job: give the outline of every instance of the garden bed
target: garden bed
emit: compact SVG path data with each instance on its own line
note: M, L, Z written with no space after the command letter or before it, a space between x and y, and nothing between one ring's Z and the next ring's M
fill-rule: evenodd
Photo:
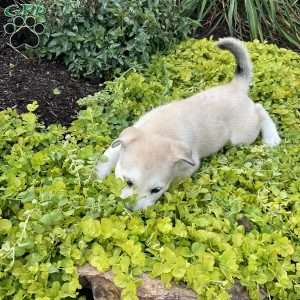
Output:
M254 80L250 92L254 100L263 104L279 126L282 143L277 149L267 149L259 141L248 147L230 147L203 161L200 170L194 176L172 187L157 204L142 212L128 212L119 196L123 184L111 175L102 182L97 181L94 172L96 162L103 151L122 130L149 109L230 80L234 72L234 61L231 55L216 48L211 40L187 40L163 56L154 56L149 67L140 72L131 70L103 86L100 79L88 80L73 78L61 62L27 57L7 45L2 26L7 21L0 8L0 248L0 299L78 299L81 294L92 300L91 289L96 299L109 295L115 299L134 300L137 294L140 299L175 298L195 299L198 295L204 299L300 299L300 223L299 98L300 83L299 56L291 51L256 42L247 44L254 63ZM216 37L228 35L223 23L213 31ZM279 45L289 46L282 40L277 39ZM207 34L202 30L197 37ZM39 106L30 105L35 100Z
M0 112L0 178L1 182L0 257L1 279L0 298L7 300L14 296L18 299L52 299L77 298L80 287L77 267L89 263L100 272L113 271L114 283L119 289L123 299L134 300L140 283L139 278L145 273L163 282L167 287L174 283L183 283L204 299L228 299L230 290L237 279L251 299L260 299L262 290L266 299L300 299L299 266L300 262L299 151L299 94L300 85L299 55L290 51L256 42L247 44L254 64L254 79L250 94L254 100L263 104L277 124L282 138L282 145L270 150L259 141L248 147L230 147L203 161L200 170L194 176L171 188L159 202L145 211L132 213L127 211L119 194L124 185L111 175L101 183L94 176L95 163L103 151L120 132L146 111L161 104L191 95L201 90L230 80L234 72L234 59L229 53L217 49L211 40L188 40L178 46L166 56L156 56L144 72L131 71L106 85L102 92L79 100L82 106L76 119L67 129L55 124L45 129L35 118L34 105L28 106L30 112L20 115L10 109Z
M77 114L79 108L77 104L77 100L87 95L92 94L100 90L103 79L95 78L92 80L73 78L61 60L49 61L45 59L31 58L26 57L25 54L14 49L7 45L8 37L4 32L3 27L6 23L8 19L3 12L5 7L14 3L13 1L9 0L2 4L2 8L0 7L0 103L0 110L10 107L15 107L20 112L26 111L26 105L34 100L38 102L39 106L37 113L39 120L46 124L59 123L63 125L69 125ZM199 29L194 32L194 36L198 38L206 37L208 33L213 34L215 38L229 36L229 30L223 22L212 31L210 31L211 25L208 18L206 27ZM274 36L277 45L296 50L300 50L278 37Z
M102 81L95 79L95 81L74 79L67 70L63 63L47 61L46 59L28 58L20 52L7 45L8 37L4 32L3 26L7 23L7 18L3 14L3 9L0 8L0 110L10 107L16 107L20 113L26 111L26 105L34 100L38 101L39 107L37 113L41 122L42 120L45 124L58 123L65 125L69 125L76 115L78 109L77 100L83 97L96 92L100 90L99 83Z

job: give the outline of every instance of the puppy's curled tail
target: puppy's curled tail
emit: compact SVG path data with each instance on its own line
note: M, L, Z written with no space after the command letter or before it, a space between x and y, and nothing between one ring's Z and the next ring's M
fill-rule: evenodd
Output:
M224 49L228 50L234 55L236 62L235 78L238 82L243 83L243 85L247 88L248 88L252 78L252 65L251 60L249 54L247 50L240 40L234 38L228 37L227 38L223 38L218 41L217 45L220 49Z

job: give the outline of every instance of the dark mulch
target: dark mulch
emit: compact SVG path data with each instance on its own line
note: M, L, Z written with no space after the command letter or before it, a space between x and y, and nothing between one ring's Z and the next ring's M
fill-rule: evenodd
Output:
M46 60L32 59L25 58L21 53L14 50L7 44L7 35L4 34L3 25L7 23L7 18L3 14L3 9L0 8L0 110L10 107L14 107L20 112L26 111L26 105L36 99L39 105L37 112L40 120L46 124L59 123L66 125L70 124L78 111L77 100L89 94L93 94L100 89L98 80L91 81L74 79L70 75L63 64L58 62L50 62ZM54 95L58 88L60 95Z

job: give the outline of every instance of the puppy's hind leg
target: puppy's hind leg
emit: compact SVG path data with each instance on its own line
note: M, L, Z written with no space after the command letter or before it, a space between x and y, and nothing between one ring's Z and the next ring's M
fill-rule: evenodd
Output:
M267 146L274 147L280 144L281 139L280 138L275 124L271 118L268 113L263 107L261 104L256 104L256 107L260 117L261 121L261 128L263 143L267 145Z
M98 162L96 166L96 172L98 176L100 179L104 179L111 171L115 166L119 158L120 148L121 150L121 145L118 146L113 148L111 147L110 147L104 152L103 157L104 155L107 159L108 160L101 162L103 161Z

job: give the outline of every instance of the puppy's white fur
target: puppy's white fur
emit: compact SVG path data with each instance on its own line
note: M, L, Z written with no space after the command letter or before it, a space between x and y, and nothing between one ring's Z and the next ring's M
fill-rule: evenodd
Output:
M274 123L262 105L254 103L247 94L252 75L252 65L247 51L241 42L233 38L223 38L218 43L219 48L230 50L235 57L237 66L235 77L230 83L209 89L184 100L173 102L154 109L143 116L131 127L126 128L115 142L103 154L108 158L107 162L99 162L97 166L97 173L100 178L104 178L116 165L116 176L128 182L128 186L123 191L121 196L125 198L135 193L139 196L134 209L145 208L153 204L168 188L174 177L190 176L200 166L200 159L216 152L222 148L226 143L230 142L234 145L252 144L261 131L263 142L267 145L273 147L281 142Z

